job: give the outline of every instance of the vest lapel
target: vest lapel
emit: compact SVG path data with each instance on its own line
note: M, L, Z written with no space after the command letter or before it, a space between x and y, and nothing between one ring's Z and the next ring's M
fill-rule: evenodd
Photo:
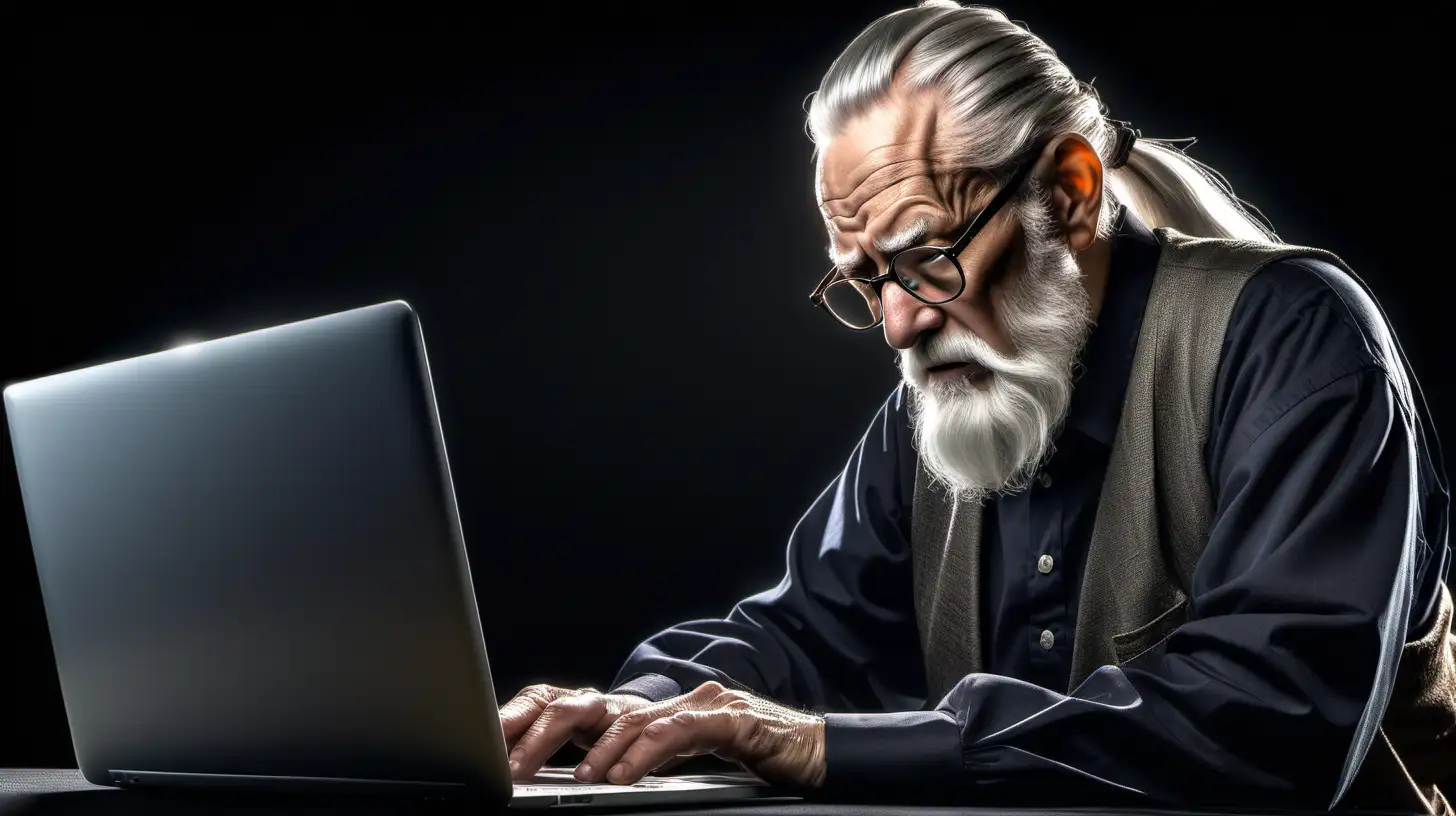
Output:
M965 675L983 671L980 617L980 544L982 505L957 501L949 497L940 485L934 485L923 465L917 468L912 517L912 550L914 599L927 675L930 702L937 702Z

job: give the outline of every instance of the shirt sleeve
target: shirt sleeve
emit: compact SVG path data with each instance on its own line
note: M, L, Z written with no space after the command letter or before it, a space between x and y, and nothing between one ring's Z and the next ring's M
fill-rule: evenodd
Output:
M805 513L788 539L786 573L777 586L738 602L725 618L686 621L650 637L633 651L613 681L613 691L662 700L711 680L766 696L788 705L823 711L904 710L924 707L926 686L911 593L908 529L914 460L905 393L898 386L879 410L845 466Z
M1069 696L1004 676L971 674L951 690L933 712L954 724L962 753L959 769L932 762L919 772L874 749L905 728L925 728L927 713L826 716L828 790L873 789L905 783L957 792L963 802L1035 790L1039 802L1056 793L1091 802L1096 794L1162 802L1330 808L1337 796L1347 759L1360 739L1366 706L1374 706L1377 723L1385 702L1379 678L1392 676L1405 633L1404 585L1433 551L1419 540L1414 508L1421 502L1414 428L1388 373L1327 303L1270 303L1272 342L1251 343L1237 370L1220 380L1226 410L1215 412L1217 442L1210 457L1217 500L1210 539L1193 576L1190 620L1157 646L1123 665L1101 667Z

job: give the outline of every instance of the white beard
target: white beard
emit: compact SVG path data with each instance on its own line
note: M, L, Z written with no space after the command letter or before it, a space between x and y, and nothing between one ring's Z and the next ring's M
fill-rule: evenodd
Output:
M1017 356L1004 357L970 331L941 331L921 338L913 348L900 351L901 376L920 398L911 400L915 446L930 476L960 501L980 502L987 494L1020 491L1048 455L1070 404L1077 360L1091 329L1089 300L1080 269L1064 238L1055 232L1051 211L1041 187L1028 179L1030 193L1016 209L1025 234L1026 260L999 313ZM963 377L931 385L926 370L950 362L976 362L990 371L989 384L983 391Z

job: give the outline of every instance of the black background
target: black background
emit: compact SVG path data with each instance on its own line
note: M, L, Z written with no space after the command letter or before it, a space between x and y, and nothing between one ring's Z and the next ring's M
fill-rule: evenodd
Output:
M589 11L554 3L465 15L410 3L387 9L320 3L289 10L248 3L207 4L205 13L8 8L13 253L4 283L0 378L4 383L398 297L411 301L422 318L500 697L532 681L606 685L635 642L677 620L726 614L734 601L777 582L791 525L839 468L895 379L892 354L878 336L841 332L804 298L826 265L802 106L836 53L865 25L897 3L598 5ZM1394 322L1442 430L1451 432L1456 399L1448 373L1449 133L1440 130L1453 73L1435 45L1446 21L1389 3L1342 15L1335 5L1042 2L1007 6L1146 136L1201 138L1190 154L1214 166L1290 240L1337 252L1368 280ZM0 467L0 670L10 691L0 723L0 765L74 765L7 437Z

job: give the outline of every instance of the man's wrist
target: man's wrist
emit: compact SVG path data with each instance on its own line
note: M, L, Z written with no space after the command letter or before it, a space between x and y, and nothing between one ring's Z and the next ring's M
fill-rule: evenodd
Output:
M809 726L810 734L811 754L809 760L810 773L806 784L811 789L821 789L825 786L827 773L826 750L825 743L826 737L825 718L824 714L815 714L813 723Z

